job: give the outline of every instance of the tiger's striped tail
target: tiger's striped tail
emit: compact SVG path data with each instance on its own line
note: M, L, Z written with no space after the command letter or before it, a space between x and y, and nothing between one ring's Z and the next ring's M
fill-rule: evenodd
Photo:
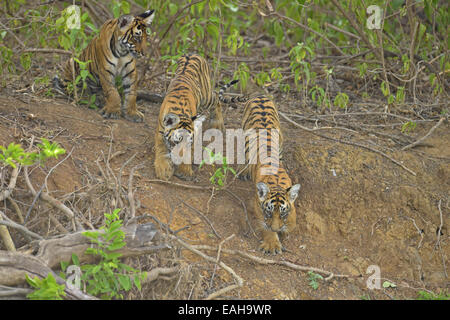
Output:
M240 81L238 80L234 80L220 87L218 96L219 100L220 101L227 104L231 104L239 102L244 102L248 101L248 96L246 95L242 95L231 97L224 97L223 95L227 89L238 82Z

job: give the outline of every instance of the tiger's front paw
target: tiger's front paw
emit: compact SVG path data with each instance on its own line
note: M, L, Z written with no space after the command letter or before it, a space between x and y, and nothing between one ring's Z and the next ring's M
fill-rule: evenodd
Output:
M167 181L173 176L174 172L174 167L172 162L168 158L164 157L157 157L154 162L155 168L156 176L160 179Z
M103 118L108 119L119 119L120 117L120 110L118 111L111 111L107 109L109 108L104 107L100 112Z
M133 122L143 122L144 116L143 112L137 111L134 113L128 113L128 111L125 115L125 119L126 119Z
M179 178L183 180L192 180L193 178L194 172L191 165L187 164L180 164L177 169L175 175Z
M271 254L275 255L281 253L282 251L282 246L277 234L274 232L270 232L270 235L269 233L263 236L263 240L259 248L262 251L266 254Z

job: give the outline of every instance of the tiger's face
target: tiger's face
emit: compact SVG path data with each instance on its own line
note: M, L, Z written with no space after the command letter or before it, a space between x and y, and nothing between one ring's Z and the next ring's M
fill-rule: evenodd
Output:
M153 20L154 16L154 10L147 10L147 11L137 16L127 15L122 16L118 18L118 25L119 33L118 40L121 47L124 51L130 53L134 57L142 56L145 52L147 39L147 29L151 24Z
M178 154L184 155L183 154L182 148L190 148L193 142L194 136L194 132L196 132L200 125L205 119L205 116L197 116L191 117L177 114L173 113L168 113L163 120L163 132L161 132L165 144L168 150L171 155L172 160L174 160L174 156Z
M300 184L297 184L292 186L286 190L282 188L274 188L274 190L270 190L268 186L263 181L256 184L259 202L263 217L261 223L264 230L276 232L286 232L290 231L289 228L290 221L295 220L295 213L294 202L298 195Z

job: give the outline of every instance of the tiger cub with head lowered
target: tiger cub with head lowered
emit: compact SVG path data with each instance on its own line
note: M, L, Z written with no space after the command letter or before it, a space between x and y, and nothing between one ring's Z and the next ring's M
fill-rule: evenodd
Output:
M280 152L283 139L277 109L273 102L264 95L259 95L246 102L242 126L245 133L245 148L246 164L240 175L241 178L250 178L256 185L255 209L258 226L262 231L262 241L260 248L263 252L275 254L281 253L282 247L279 236L285 236L296 227L296 213L294 202L298 195L300 184L293 185L280 160ZM266 148L266 152L262 152L261 148Z
M85 62L90 61L87 67L93 78L86 77L90 94L98 94L102 92L105 98L105 103L101 111L104 117L116 119L120 117L122 100L116 85L116 77L122 77L123 99L123 106L126 111L125 118L134 121L143 121L143 114L136 108L137 86L136 56L144 54L147 40L147 29L150 25L154 17L154 10L148 10L138 16L126 15L106 21L101 27L98 35L94 37L80 55L79 60ZM67 88L67 83L71 82L80 74L79 65L71 57L64 66L63 84L56 76L53 84L58 88Z
M205 119L203 113L210 113L210 126L223 132L224 126L220 102L229 103L242 101L240 97L228 98L223 97L224 91L238 81L232 81L221 88L218 94L212 89L209 65L204 58L196 54L182 55L178 60L175 75L170 84L160 109L158 123L155 135L155 159L154 164L157 177L164 180L169 180L174 174L181 178L187 178L192 176L193 172L191 163L174 164L172 151L183 143L192 144L194 137L194 127Z

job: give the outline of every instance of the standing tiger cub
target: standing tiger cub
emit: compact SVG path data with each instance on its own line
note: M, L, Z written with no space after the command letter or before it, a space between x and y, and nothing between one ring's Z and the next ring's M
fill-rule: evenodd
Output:
M296 227L296 212L294 204L300 188L300 184L293 185L290 178L279 159L282 142L282 136L278 114L276 107L272 101L263 95L259 95L246 102L242 126L246 134L245 147L246 164L240 178L250 178L256 184L255 210L259 228L262 232L262 241L260 248L263 252L275 254L281 253L282 247L279 236L285 236ZM267 153L260 152L261 147L267 147ZM255 131L255 135L247 135L251 131Z
M224 91L238 81L232 81L221 88L218 94L212 89L209 65L204 58L196 54L182 55L177 62L177 68L174 77L171 81L160 109L157 128L155 134L155 159L154 164L157 177L164 180L168 180L175 174L181 178L187 178L193 176L192 163L182 163L178 165L174 163L172 151L183 143L192 144L195 124L205 119L203 113L210 113L210 127L224 131L224 125L220 101L226 103L243 100L229 99L223 97Z
M137 85L136 57L143 54L146 47L147 37L147 29L150 25L154 17L154 10L149 10L137 16L124 15L116 19L112 19L105 22L100 29L99 34L95 36L81 54L79 61L89 61L88 69L93 78L87 78L88 89L91 94L103 92L105 100L101 112L105 118L119 118L121 111L122 100L116 85L116 77L122 77L123 99L123 107L126 111L125 117L129 120L136 121L143 121L143 114L136 108ZM56 87L66 87L67 83L72 81L79 73L79 66L71 57L64 66L63 84L57 77L53 80Z

